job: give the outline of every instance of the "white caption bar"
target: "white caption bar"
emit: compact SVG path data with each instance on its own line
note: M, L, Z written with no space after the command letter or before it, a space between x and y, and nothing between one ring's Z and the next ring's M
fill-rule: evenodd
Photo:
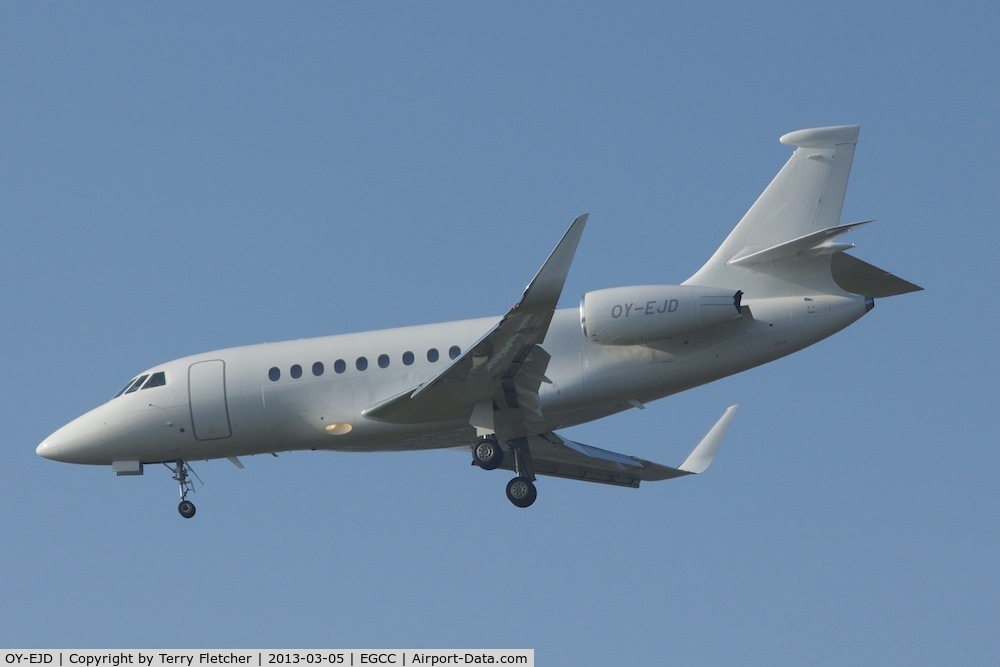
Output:
M366 665L405 667L409 666L430 667L461 665L516 665L526 667L534 667L534 649L394 649L252 650L136 649L114 650L25 650L0 650L2 657L1 667L212 667L245 665L249 667L328 666L352 667Z

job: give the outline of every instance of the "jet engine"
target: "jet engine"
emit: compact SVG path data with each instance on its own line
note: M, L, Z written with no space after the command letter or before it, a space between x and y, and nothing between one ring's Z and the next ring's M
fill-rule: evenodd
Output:
M607 345L635 345L658 341L719 325L739 318L742 292L725 289L687 285L648 285L606 289L586 293L581 300L580 315L583 334L592 342Z

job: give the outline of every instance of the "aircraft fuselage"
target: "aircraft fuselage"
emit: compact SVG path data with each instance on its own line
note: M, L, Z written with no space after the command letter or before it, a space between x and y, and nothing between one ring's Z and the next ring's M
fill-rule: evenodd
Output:
M116 461L153 462L223 458L295 450L396 451L469 446L477 436L466 415L420 424L396 424L365 418L364 408L429 380L498 321L498 317L477 319L229 348L181 358L152 368L141 375L165 373L165 385L124 393L58 430L38 448L46 457L76 463L109 465ZM597 419L757 366L815 343L859 319L870 306L863 297L818 295L743 300L743 316L731 323L648 345L607 346L591 343L582 334L577 309L558 309L542 346L552 357L539 392L542 418L529 421L530 428L549 432ZM74 441L76 433L89 437L90 447Z

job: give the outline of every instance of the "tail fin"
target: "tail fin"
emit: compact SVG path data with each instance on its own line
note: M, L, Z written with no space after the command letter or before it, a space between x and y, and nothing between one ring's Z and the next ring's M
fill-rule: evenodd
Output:
M781 296L794 294L855 292L869 296L882 296L916 290L920 288L842 253L854 245L834 242L837 237L864 223L839 225L840 217L860 126L850 125L800 130L783 135L780 142L796 147L794 153L708 262L684 284L742 289L749 296ZM850 273L849 279L837 275ZM864 280L857 277L860 272L865 274Z

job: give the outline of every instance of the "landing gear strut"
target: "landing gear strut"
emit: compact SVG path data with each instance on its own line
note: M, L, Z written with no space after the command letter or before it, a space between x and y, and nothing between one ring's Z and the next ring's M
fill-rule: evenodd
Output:
M173 479L178 482L181 501L178 506L178 511L183 518L190 519L196 514L196 506L190 501L186 499L187 494L194 491L194 483L189 479L188 474L191 473L197 478L197 476L187 462L179 459L173 467L165 464L173 473Z
M509 441L514 457L514 468L517 476L508 483L506 489L507 496L511 503L520 508L526 508L533 504L537 497L537 490L533 482L535 478L528 442L524 437Z

